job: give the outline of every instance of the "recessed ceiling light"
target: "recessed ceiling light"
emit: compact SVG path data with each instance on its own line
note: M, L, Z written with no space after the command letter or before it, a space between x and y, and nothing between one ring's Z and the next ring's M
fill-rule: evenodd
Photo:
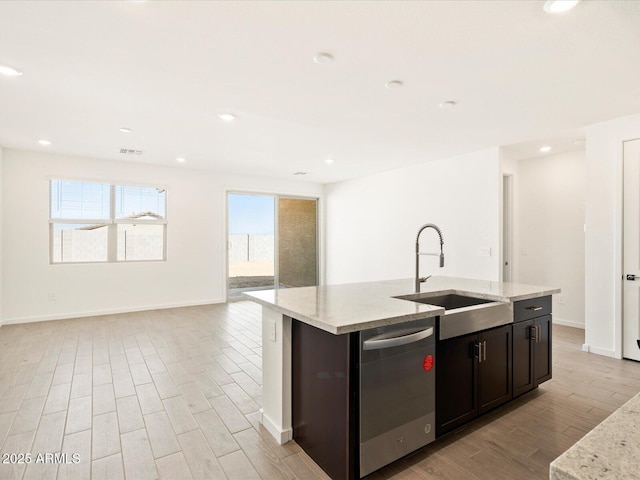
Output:
M555 14L564 13L574 8L582 0L547 0L545 3L543 8L545 12L551 14Z
M237 117L233 114L227 113L223 113L218 115L219 116L217 117L226 122L231 122L235 120L236 120Z
M399 80L393 80L386 83L385 82L385 87L389 89L395 89L403 86L403 82Z
M334 163L334 159L330 157L326 159L325 158L325 163L329 164L330 165Z
M334 58L331 54L327 53L318 53L313 57L313 61L318 64L326 64L331 63L334 59Z
M309 174L307 173L309 172L297 171L299 172L294 172L293 175L297 176L301 176Z
M51 145L51 142L47 140L43 139L39 140L38 139L38 143L43 146L47 146Z
M543 146L539 148L539 151L542 153L548 153L553 148L550 146Z
M20 76L24 73L14 68L7 65L0 65L0 74L6 76Z
M186 158L182 157L178 157L177 159L176 157L176 161L179 163L184 163L186 162Z
M438 104L441 109L450 109L456 106L457 104L457 102L452 100L447 100L449 101L444 101Z
M121 132L126 133L132 133L133 130L131 128L123 127L119 129Z

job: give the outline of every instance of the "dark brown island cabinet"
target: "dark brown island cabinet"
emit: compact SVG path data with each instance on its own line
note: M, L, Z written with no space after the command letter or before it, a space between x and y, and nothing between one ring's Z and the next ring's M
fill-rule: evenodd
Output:
M439 436L452 430L480 415L512 399L512 329L510 324L476 333L439 341L437 345L436 394L436 434Z
M551 296L546 296L535 299L525 300L514 303L513 346L513 394L514 398L534 389L541 383L551 378L552 372L551 325L552 321L551 312Z
M534 388L551 377L551 295L514 302L514 323L437 342L435 363L436 377L436 437L440 436ZM335 335L292 319L292 418L294 439L333 480L352 480L360 478L359 465L359 397L359 333Z
M353 480L359 478L358 409L358 395L359 387L358 376L359 352L358 333L335 335L293 319L292 324L292 421L294 441L334 480Z
M514 323L463 336L442 340L437 343L436 398L436 429L437 437L447 433L494 408L535 388L541 383L551 378L551 295L514 302Z

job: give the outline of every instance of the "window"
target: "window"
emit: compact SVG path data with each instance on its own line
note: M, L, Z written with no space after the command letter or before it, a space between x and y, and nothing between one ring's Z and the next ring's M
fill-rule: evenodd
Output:
M166 189L160 188L61 180L50 180L50 233L51 263L113 262L132 261L157 261L166 259Z

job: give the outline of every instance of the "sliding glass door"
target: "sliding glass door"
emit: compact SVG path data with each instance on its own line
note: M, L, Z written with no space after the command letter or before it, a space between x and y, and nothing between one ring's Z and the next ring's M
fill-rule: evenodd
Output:
M228 193L228 249L227 253L228 267L228 296L229 300L238 299L243 291L318 285L317 199L300 198L246 193Z

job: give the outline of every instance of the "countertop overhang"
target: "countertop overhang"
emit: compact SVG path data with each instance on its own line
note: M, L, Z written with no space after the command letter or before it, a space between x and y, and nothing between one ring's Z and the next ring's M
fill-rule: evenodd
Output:
M333 334L343 334L435 316L443 315L445 310L441 307L394 298L414 294L414 279L390 280L347 284L265 290L244 293L243 297L286 315ZM544 296L560 292L560 289L551 287L440 276L433 276L421 285L420 294L452 294L465 295L500 302L511 302Z
M637 394L587 434L563 454L550 464L550 480L608 480L635 479L639 478L638 469L640 453L640 394Z

